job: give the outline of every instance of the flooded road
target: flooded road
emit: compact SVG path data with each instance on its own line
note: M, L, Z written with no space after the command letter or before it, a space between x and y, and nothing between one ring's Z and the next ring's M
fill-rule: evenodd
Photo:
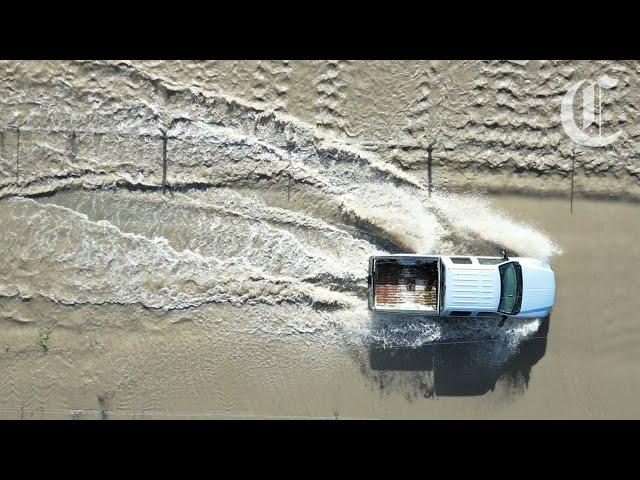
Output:
M528 390L523 399L520 414L533 417L624 418L637 418L640 410L636 401L640 390L640 302L637 291L640 280L640 245L637 240L640 233L640 205L621 202L574 201L573 214L569 213L569 200L531 200L513 197L495 198L495 204L549 233L565 252L551 263L556 271L557 289L556 306L552 313L546 354L536 367Z
M450 224L441 222L441 237L433 242L434 253L463 249L495 254L499 234L510 235L503 243L522 246L523 254L549 254L558 285L556 305L550 319L500 323L490 318L471 324L463 319L440 321L418 318L374 319L365 306L367 256L399 243L384 220L369 217L386 233L386 243L336 220L341 215L302 199L285 211L271 189L255 194L217 189L162 196L159 192L69 191L38 199L3 199L0 212L5 229L0 240L5 258L0 306L0 418L622 418L638 416L637 398L640 391L640 299L634 293L639 278L633 267L640 264L640 205L576 200L572 216L566 200L508 196L484 198L485 207L464 197L444 196L433 200ZM475 215L465 215L465 209L442 206L469 204ZM493 232L482 228L483 223L496 226ZM452 230L464 220L467 229Z
M558 114L562 97L573 81L609 72L629 86L637 76L636 62L247 62L3 61L0 95L0 418L638 418L640 340L638 285L640 204L576 200L570 215L568 200L550 198L568 191L572 176L577 194L601 198L640 198L633 95L616 88L607 107L629 135L614 147L582 153L574 162L572 141L564 134ZM367 268L369 256L390 253L498 255L502 251L549 260L557 274L557 302L550 318L515 322L443 320L415 317L376 318L367 310ZM432 138L437 139L431 185L424 165ZM516 196L476 193L480 191L521 194Z

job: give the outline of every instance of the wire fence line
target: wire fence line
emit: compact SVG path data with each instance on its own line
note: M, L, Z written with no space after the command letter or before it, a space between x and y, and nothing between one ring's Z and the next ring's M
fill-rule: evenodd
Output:
M280 149L300 155L303 160L315 154L307 148L291 148L290 144L273 146L242 137L225 137L209 132L194 134L188 130L172 134L161 128L157 128L157 132L147 131L137 132L99 129L91 130L68 128L49 128L27 127L23 125L0 127L0 177L15 177L16 186L26 186L44 179L64 176L77 177L94 170L96 164L110 166L135 164L139 167L135 173L157 174L163 193L170 185L171 165L186 156L203 155L220 153L219 148L241 148L257 150L256 154L269 153L288 163L285 168L288 172L287 198L290 199L292 159L287 154L283 155ZM121 145L124 139L141 143ZM316 151L319 156L325 156L321 151ZM253 153L239 151L240 155ZM0 187L11 186L10 182ZM89 163L88 168L82 168Z
M161 138L163 134L159 133L143 132L136 133L114 130L85 130L73 128L50 128L46 129L42 128L26 128L23 126L6 126L1 130L26 133L51 134L65 134L67 135L75 133L75 134L80 133L88 135L111 135L125 137L138 137Z
M179 135L169 133L159 128L157 133L148 131L136 132L112 130L85 130L81 129L51 128L46 129L20 126L6 126L0 129L0 172L4 171L5 176L14 177L17 185L28 175L46 170L46 166L56 162L67 166L81 164L92 157L107 164L123 158L122 150L116 147L121 140L140 141L138 149L132 148L136 153L135 161L149 168L158 169L158 174L162 175L162 186L164 191L168 183L168 167L171 163L171 153L177 154L187 145L205 149L221 145L228 146L251 146L251 144L237 139L223 139L214 135L191 135L187 132L183 132Z
M273 148L266 144L241 137L225 137L209 132L194 134L187 130L172 134L158 127L156 133L152 129L136 132L113 129L39 128L23 124L0 127L0 178L12 178L19 188L51 178L80 177L94 170L96 165L111 167L119 165L138 167L134 173L158 176L158 184L165 193L172 183L170 178L176 159L182 159L186 156L220 154L219 148L258 149L257 154L268 153L273 154L280 160L287 161L288 181L286 188L288 201L290 200L292 177L291 170L293 162L289 155L280 153L279 148L298 154L304 159L315 154L306 148L291 148L288 141L286 145L275 144ZM0 188L12 186L14 182L0 184ZM320 151L316 151L321 158L325 155Z
M136 133L113 130L86 130L69 128L53 129L45 129L8 126L0 129L0 154L9 158L13 152L9 152L7 142L12 134L16 140L21 137L21 145L23 149L29 146L24 142L30 140L38 146L43 146L33 140L34 135L42 135L48 137L57 136L61 143L67 143L69 148L67 152L70 156L78 154L78 147L81 142L87 143L87 138L92 137L120 140L124 138L148 141L155 141L159 151L163 148L163 141L179 142L207 146L218 144L233 146L256 146L265 147L266 145L259 142L255 144L249 140L244 140L240 138L232 138L224 139L219 136L208 133L193 135L188 132L181 132L177 134L172 134L161 128L157 129L157 133L145 131Z
M206 133L193 135L186 131L175 134L171 134L159 127L145 127L149 130L136 132L113 129L100 129L90 130L71 128L47 128L29 127L24 123L20 125L6 125L0 129L0 176L14 178L16 186L28 176L46 169L46 165L55 162L70 164L78 164L92 157L107 164L124 157L122 151L116 148L118 141L125 139L141 142L134 161L145 167L146 174L156 170L161 177L160 185L164 193L170 184L169 177L169 166L186 144L193 147L211 148L217 145L250 147L255 145L244 140L236 138L222 139L218 136ZM435 185L432 173L433 153L436 141L426 145L405 145L401 147L426 151L425 161L427 178L425 186L430 197ZM568 197L571 215L573 213L576 169L576 157L580 154L574 150L570 151L571 164L568 172L570 181ZM392 144L370 142L361 144L364 148L392 146ZM54 137L58 141L50 142L38 141L34 137L39 135L48 139ZM287 197L289 200L291 184L291 174L289 174L289 183L287 187ZM292 167L290 160L287 170Z

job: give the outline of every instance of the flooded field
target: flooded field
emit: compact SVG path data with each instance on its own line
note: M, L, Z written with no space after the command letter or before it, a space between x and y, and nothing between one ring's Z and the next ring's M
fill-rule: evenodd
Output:
M635 95L625 93L637 76L637 62L135 62L122 61L6 62L0 70L0 418L638 418L640 385L640 299L636 292L640 254L640 203L574 199L572 215L565 195L572 180L578 197L639 199ZM511 254L548 259L556 272L557 304L549 318L505 322L489 318L439 320L421 316L374 317L367 308L368 257L390 253L499 255L503 248ZM626 135L613 146L576 155L559 119L560 99L573 82L612 70L621 82L607 107ZM409 287L413 299L433 306L436 294L428 274ZM426 166L435 139L432 196ZM399 302L397 290L385 288L389 303Z
M0 415L4 418L187 418L231 417L394 418L473 418L544 417L613 418L638 416L637 396L640 391L638 300L633 294L638 275L630 266L640 264L638 205L613 202L576 201L571 216L567 200L508 197L485 199L484 213L513 227L489 233L476 229L478 237L515 234L518 228L530 230L530 248L547 249L557 276L558 298L550 319L510 322L501 327L493 319L436 321L418 317L376 318L365 308L367 255L383 249L325 211L324 219L274 206L267 191L260 195L214 190L168 194L120 191L62 192L42 199L7 199L0 201L3 229L0 240L4 259L1 306L0 367ZM470 246L448 233L453 244L438 243L433 250L465 249ZM465 197L442 196L435 204L463 202ZM496 253L488 240L481 253ZM458 209L449 212L449 218L463 215ZM472 221L482 224L481 213Z

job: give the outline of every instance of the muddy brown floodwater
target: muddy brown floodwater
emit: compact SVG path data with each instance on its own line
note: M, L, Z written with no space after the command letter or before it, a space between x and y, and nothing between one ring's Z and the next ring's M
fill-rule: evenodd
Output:
M638 326L639 203L576 200L571 216L568 199L550 198L567 192L572 178L577 195L593 198L640 199L640 171L637 164L637 62L515 61L464 62L238 61L202 62L72 61L6 61L0 69L0 417L5 418L471 418L638 418L640 330ZM367 266L370 255L397 253L498 255L502 250L549 260L557 274L558 302L550 318L513 321L438 320L420 316L376 318L367 309ZM572 84L606 74L620 82L607 93L603 130L624 130L619 142L605 148L576 153L559 117L561 100ZM424 166L434 140L432 186Z
M13 258L20 271L3 266L3 274L15 284L41 293L0 296L2 316L0 343L0 417L5 418L451 418L627 418L640 416L640 297L637 293L640 261L640 205L630 203L576 200L571 215L568 200L517 196L494 196L489 199L496 208L550 236L563 252L550 258L557 279L557 301L550 318L531 322L508 321L502 328L493 319L471 325L463 320L435 321L411 317L392 320L371 318L359 287L343 287L353 293L350 308L338 308L341 292L331 289L336 299L303 305L289 298L299 298L277 282L251 277L254 284L226 281L224 289L207 289L207 298L200 295L214 265L209 263L207 237L183 239L180 220L207 230L185 206L174 219L167 210L161 222L151 221L154 204L142 193L64 192L39 200L2 200L2 218L14 236L5 233L5 252L25 250ZM283 236L272 246L263 222L250 234L252 251L258 256L269 244L268 255L277 263ZM346 239L331 240L340 230L321 238L317 232L307 240L332 252ZM283 252L281 271L303 261L294 241ZM242 238L215 248L242 256ZM175 278L164 283L146 271L165 267ZM242 303L232 295L249 292L261 301ZM46 277L55 268L69 268L69 261L86 276L79 277L76 270L55 271L55 276ZM348 249L362 248L362 259L372 253L354 239ZM11 220L29 218L24 231ZM312 259L300 268L306 272L320 260ZM88 240L92 257L83 257L83 246ZM137 263L143 264L142 270L121 270ZM236 227L219 223L213 227L224 230ZM322 284L320 273L310 284ZM128 253L119 261L119 247ZM36 243L46 237L46 249ZM134 207L144 219L130 213ZM104 266L109 274L96 274ZM305 295L320 295L311 289ZM336 250L337 258L348 258Z

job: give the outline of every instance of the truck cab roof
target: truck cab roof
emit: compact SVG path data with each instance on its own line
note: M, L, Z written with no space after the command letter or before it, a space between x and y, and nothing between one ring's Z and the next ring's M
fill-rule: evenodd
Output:
M444 286L444 306L452 310L497 312L501 292L500 277L497 265L483 265L477 262L462 263L458 262L454 263L451 259L472 257L452 257L444 256L440 258L445 265Z

